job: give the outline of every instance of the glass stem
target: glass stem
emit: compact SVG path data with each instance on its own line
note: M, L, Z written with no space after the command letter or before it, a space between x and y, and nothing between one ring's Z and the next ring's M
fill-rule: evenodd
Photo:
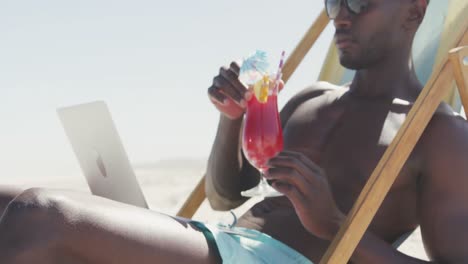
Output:
M264 173L262 172L260 172L260 180L259 187L263 190L269 188L269 185L266 178L264 177Z

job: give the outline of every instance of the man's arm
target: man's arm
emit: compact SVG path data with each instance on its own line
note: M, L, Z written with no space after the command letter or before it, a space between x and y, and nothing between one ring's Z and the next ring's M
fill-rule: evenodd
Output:
M237 207L248 199L241 196L240 192L258 183L259 176L253 167L250 166L243 156L240 149L240 134L242 123L242 117L236 120L232 120L222 115L221 115L215 140L209 157L206 176L206 182L205 186L207 195L211 205L216 210L228 210Z
M249 164L242 152L241 147L241 140L240 136L242 124L242 115L235 119L229 117L223 114L221 114L216 137L211 152L208 163L205 186L208 199L212 207L217 210L228 210L237 207L248 199L241 196L240 192L256 185L259 179L259 174L257 170ZM303 90L289 100L281 111L280 116L283 128L285 126L290 117L298 106L308 99L319 96L331 89L337 88L324 83L318 83ZM217 106L222 113L222 107ZM281 90L284 84L280 84Z
M246 199L240 195L241 190L246 189L246 186L253 186L258 179L255 175L249 176L253 169L249 168L249 164L243 161L240 150L240 133L247 101L249 96L247 88L239 80L240 67L235 61L228 67L222 67L217 75L213 80L213 84L208 90L209 97L214 106L220 111L220 119L216 136L209 158L207 168L205 186L207 197L212 208L216 210L228 210L236 207L243 203Z
M421 151L424 156L423 169L421 177L418 208L423 242L427 253L433 263L445 263L449 264L468 263L468 139L468 123L460 118L443 114L436 114L429 125L420 141ZM424 261L411 258L399 252L386 243L369 232L367 232L361 241L352 258L354 263L429 263Z
M422 180L420 203L421 231L428 255L433 259L442 263L468 263L468 136L468 123L460 118L440 115L436 115L432 122L425 140L431 140L432 146L424 152L428 155L425 174Z

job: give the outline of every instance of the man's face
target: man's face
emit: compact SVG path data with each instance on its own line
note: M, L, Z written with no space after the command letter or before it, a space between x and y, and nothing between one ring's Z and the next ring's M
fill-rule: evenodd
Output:
M356 70L368 68L384 60L390 56L402 56L401 48L406 41L407 35L404 33L402 21L404 21L402 6L403 1L397 0L367 0L369 3L368 7L359 14L350 13L348 9L342 4L340 12L334 22L336 28L335 39L339 54L340 63L347 68Z

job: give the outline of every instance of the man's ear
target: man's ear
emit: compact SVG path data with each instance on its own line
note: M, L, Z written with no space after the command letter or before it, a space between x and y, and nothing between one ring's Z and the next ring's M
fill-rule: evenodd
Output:
M408 13L407 18L404 25L405 29L409 30L413 30L416 31L422 22L424 18L427 7L427 0L411 0L409 4Z

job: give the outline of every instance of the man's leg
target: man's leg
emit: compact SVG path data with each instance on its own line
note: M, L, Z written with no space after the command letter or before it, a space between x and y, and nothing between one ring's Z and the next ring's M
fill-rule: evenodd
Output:
M202 233L194 229L183 221L176 220L168 216L147 210L80 193L56 191L39 189L31 189L24 192L11 202L0 222L0 257L1 263L38 263L139 263L143 264L168 263L217 263L216 253L211 251L205 238Z
M23 191L23 189L18 187L8 186L1 186L0 184L0 216L2 215L7 206L10 202L11 201Z

